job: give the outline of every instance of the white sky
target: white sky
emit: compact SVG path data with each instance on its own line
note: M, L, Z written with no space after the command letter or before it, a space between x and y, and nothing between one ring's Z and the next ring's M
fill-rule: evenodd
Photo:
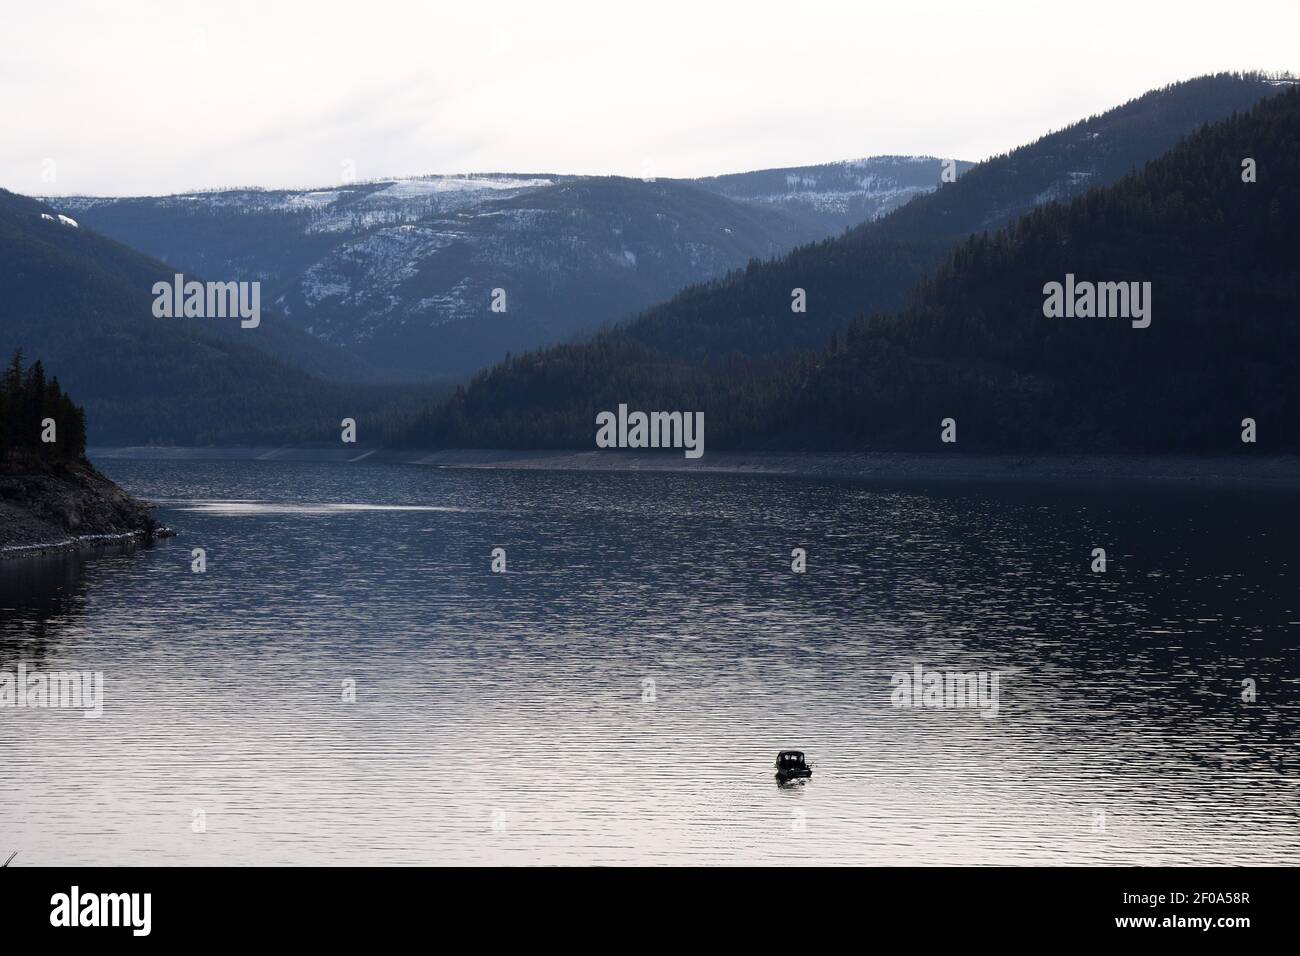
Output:
M892 153L983 159L1168 82L1218 70L1300 70L1300 0L1202 0L1054 2L913 0L834 2L697 0L630 3L491 0L225 0L0 0L0 185L25 194L159 194L220 185L309 186L337 183L349 158L359 177L488 171L693 176Z

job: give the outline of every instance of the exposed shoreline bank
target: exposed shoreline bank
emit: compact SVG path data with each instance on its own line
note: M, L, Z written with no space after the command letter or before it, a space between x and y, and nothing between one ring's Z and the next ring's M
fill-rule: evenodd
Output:
M261 448L250 447L196 448L135 446L93 449L90 454L101 460L167 460L174 461L241 460L404 464L443 468L604 472L643 472L741 474L890 481L1133 481L1289 485L1300 486L1300 456L1263 456L1249 450L1232 456L1153 455L1041 455L946 452L924 453L818 453L710 452L700 459L687 459L679 452L448 449L433 451L379 449L353 446Z
M153 518L150 506L134 498L86 462L64 462L52 464L32 463L21 465L9 464L0 470L0 560L44 554L132 540L146 542L173 534Z

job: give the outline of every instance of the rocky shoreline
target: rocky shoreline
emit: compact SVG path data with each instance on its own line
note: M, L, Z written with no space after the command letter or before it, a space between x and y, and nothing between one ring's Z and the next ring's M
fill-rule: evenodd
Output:
M148 504L135 499L83 460L76 462L38 463L11 463L0 466L0 560L109 542L135 540L147 542L173 533L154 519Z

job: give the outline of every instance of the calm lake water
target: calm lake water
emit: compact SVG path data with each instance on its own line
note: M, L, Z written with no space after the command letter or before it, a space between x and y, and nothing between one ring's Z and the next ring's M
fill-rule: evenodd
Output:
M1300 633L1300 510L1294 490L1035 484L902 486L753 476L469 471L364 463L112 461L103 470L133 493L165 504L159 515L181 533L157 546L0 563L0 654L5 668L102 670L106 703L98 721L69 710L0 709L0 852L21 864L855 863L1292 864L1300 860L1297 637ZM999 673L998 710L893 707L891 675L914 669ZM816 773L806 785L777 786L772 759L785 747L805 749ZM792 548L807 549L807 573L791 573ZM207 573L191 573L191 549L206 549ZM1107 549L1106 573L1089 570L1093 547ZM506 549L506 573L491 571L495 547ZM1247 678L1259 699L1242 701Z

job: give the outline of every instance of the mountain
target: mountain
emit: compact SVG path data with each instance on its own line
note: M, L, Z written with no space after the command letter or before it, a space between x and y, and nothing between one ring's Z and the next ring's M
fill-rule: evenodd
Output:
M917 281L931 274L961 236L1002 227L1025 212L1046 202L1066 200L1113 181L1173 147L1178 140L1203 125L1247 109L1279 88L1263 75L1222 74L1198 78L1159 89L969 169L953 181L841 236L803 247L773 261L754 264L719 281L690 288L608 333L615 341L644 346L673 358L707 362L736 352L760 358L822 346L856 314L900 309ZM791 313L791 289L807 291L807 313Z
M880 218L916 198L934 191L944 172L943 161L927 157L903 156L879 156L812 166L780 168L698 179L691 181L702 188L734 200L778 208L807 223L822 235L832 235L854 226ZM952 160L951 173L959 177L973 166L971 162Z
M355 361L285 323L281 317L264 312L258 328L242 329L238 319L157 319L153 313L153 283L171 279L171 269L85 227L61 221L53 207L0 189L0 347L4 355L21 349L53 366L76 391L88 414L90 443L170 443L271 442L337 437L340 418L374 412L398 396L370 385L334 385L307 371L361 381L367 373Z
M1258 73L1204 76L1151 91L1116 108L1048 134L1033 143L979 163L961 183L932 196L920 197L888 218L863 227L872 237L910 240L960 236L998 229L1035 207L1051 201L1065 201L1116 180L1172 148L1182 138L1203 125L1251 108L1257 101L1276 92L1287 83Z
M751 257L773 255L807 238L808 232L778 211L736 203L686 184L611 178L566 179L516 196L486 198L467 211L420 217L414 222L368 231L342 241L299 276L281 300L287 313L325 341L352 350L375 363L409 372L465 373L514 352L564 339L609 317L627 314L705 276L719 274ZM495 289L504 290L504 312L492 311Z
M737 353L764 361L796 350L820 349L857 314L901 310L915 284L933 273L962 235L1003 226L1017 215L1048 201L1066 199L1112 181L1172 147L1180 138L1204 124L1246 109L1279 88L1263 75L1223 74L1198 78L1157 90L965 171L952 181L844 234L806 245L770 261L754 261L723 277L685 289L628 321L611 325L596 335L592 346L606 353L626 347L625 366L647 349L652 361L712 362ZM806 313L792 312L792 292L799 288L806 293ZM556 356L567 353L567 346L553 353L547 378L552 389L562 388L555 378ZM566 386L577 401L588 384L577 378ZM763 176L758 176L747 189L751 196L761 195ZM577 363L589 369L591 360Z
M1074 200L1037 209L1000 233L971 237L919 292L915 306L896 315L864 317L853 324L840 344L797 369L762 405L762 439L785 447L876 448L937 448L941 418L957 418L962 448L1217 451L1251 451L1242 440L1244 419L1254 419L1260 449L1300 450L1300 206L1300 87L1293 86L1249 111L1200 130L1135 174ZM1115 318L1049 316L1052 282L1079 287L1074 301L1086 308L1086 283L1143 283L1128 292L1146 297L1145 316ZM732 438L748 444L761 437L749 424L741 423ZM1244 181L1243 161L1255 161L1257 180Z
M1162 90L996 161L994 180L977 169L875 223L682 295L592 340L518 356L487 371L410 427L391 436L395 443L422 446L591 447L595 414L626 401L632 408L705 410L712 447L785 448L935 447L940 417L961 418L963 447L1200 448L1237 440L1225 423L1266 414L1275 427L1294 402L1282 382L1292 370L1296 305L1294 150L1289 150L1297 94L1257 77L1211 77ZM1165 158L1069 201L1035 208L1002 232L946 240L951 249L934 279L914 290L911 307L880 309L880 289L855 287L853 274L881 275L875 259L889 249L914 249L919 240L893 238L891 220L924 202L931 224L996 220L1010 193L987 183L1023 179L1019 169L1055 164L1060 185L1070 183L1085 149L1126 126L1125 113L1147 116L1140 142L1150 147L1152 123L1175 141L1174 128L1200 114L1186 105L1203 92L1212 112L1239 97L1259 106L1246 119L1239 114L1192 133ZM1158 314L1151 328L1042 317L1042 288L1070 273L1092 280L1152 281ZM847 331L825 330L829 346L808 355L786 356L755 340L805 320L789 312L789 287L806 283L810 302L858 318ZM1268 179L1242 184L1239 161L1268 147ZM1103 153L1136 155L1116 135ZM754 305L763 293L779 304L764 309ZM970 198L974 183L993 195ZM1041 195L1041 175L1028 186ZM700 353L701 337L716 346Z
M263 281L267 301L316 338L401 378L466 374L512 353L569 338L611 320L628 317L686 286L719 276L751 260L768 258L891 209L939 184L941 161L926 157L883 157L822 166L762 171L698 180L653 180L537 174L442 176L346 185L320 190L241 190L126 199L71 197L49 200L60 212L182 270L216 279ZM505 290L505 312L492 311L495 289Z

